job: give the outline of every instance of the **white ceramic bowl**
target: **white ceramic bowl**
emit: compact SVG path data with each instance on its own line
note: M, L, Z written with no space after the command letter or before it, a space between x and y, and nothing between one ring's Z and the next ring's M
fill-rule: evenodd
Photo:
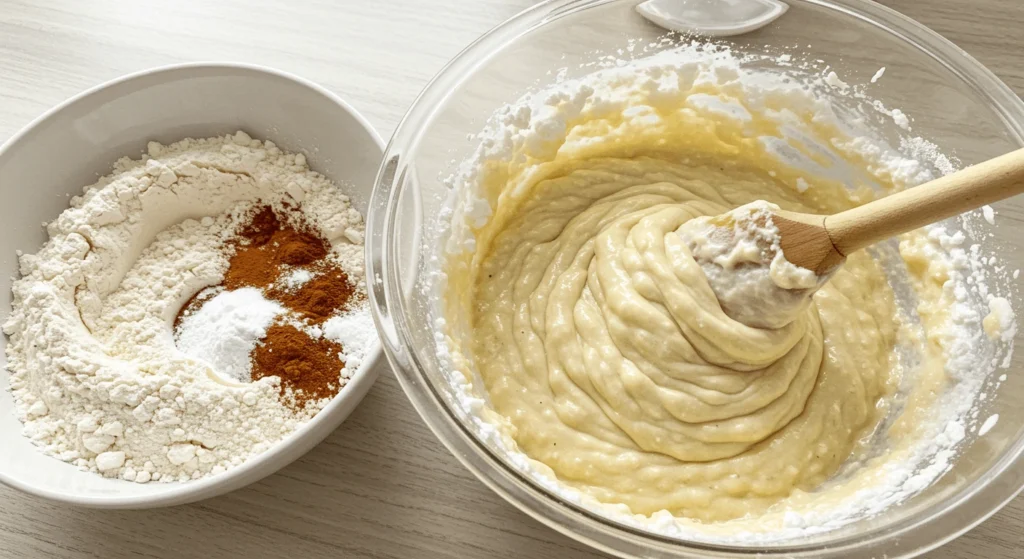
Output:
M308 81L270 69L238 64L202 63L164 67L124 77L89 90L39 117L0 148L0 317L6 317L10 308L12 276L17 276L16 249L34 253L47 238L39 223L52 220L68 206L68 195L74 195L109 171L117 157L141 155L150 139L166 143L189 137L204 138L242 130L259 139L271 139L284 150L304 153L311 167L341 185L352 185L349 193L356 208L365 213L384 145L380 137L363 117L337 96ZM40 453L21 433L22 425L14 414L6 369L0 371L0 481L27 492L56 501L104 508L142 508L180 504L228 492L267 476L304 454L337 427L363 398L377 376L381 351L376 345L346 387L316 417L274 447L226 473L184 483L137 483L105 478ZM0 366L5 364L5 356L0 352ZM7 342L0 335L0 350Z

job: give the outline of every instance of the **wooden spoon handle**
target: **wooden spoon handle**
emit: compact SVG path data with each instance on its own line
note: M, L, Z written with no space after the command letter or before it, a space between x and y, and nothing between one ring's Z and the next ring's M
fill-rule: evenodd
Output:
M836 249L844 256L879 241L1024 192L1024 148L1023 148L920 185L824 218L824 225Z

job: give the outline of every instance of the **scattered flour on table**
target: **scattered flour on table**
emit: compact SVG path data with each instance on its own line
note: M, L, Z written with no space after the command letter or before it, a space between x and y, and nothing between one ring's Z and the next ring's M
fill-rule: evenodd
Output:
M281 401L278 376L269 376L247 384L240 356L278 309L246 291L220 294L212 307L188 320L184 352L174 346L171 324L182 305L198 290L221 283L233 250L229 242L256 207L296 208L331 246L332 257L361 290L365 290L362 217L336 185L308 168L304 155L284 152L270 141L262 142L242 132L222 137L185 140L166 146L151 141L142 159L120 158L111 174L86 188L47 228L49 239L37 253L19 255L21 277L13 283L13 309L2 326L9 339L6 349L15 413L24 424L24 433L44 452L88 470L136 482L189 480L224 471L269 448L314 416L325 402L294 410ZM222 324L229 335L200 340ZM219 375L231 376L243 383L225 383Z

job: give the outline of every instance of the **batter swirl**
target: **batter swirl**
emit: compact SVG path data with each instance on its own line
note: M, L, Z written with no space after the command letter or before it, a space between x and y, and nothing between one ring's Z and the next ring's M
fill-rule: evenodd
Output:
M798 489L811 489L833 474L850 454L858 439L877 424L879 399L891 390L891 355L896 331L892 298L880 268L864 254L851 259L796 320L776 329L751 328L724 315L704 273L676 230L693 217L718 214L757 199L772 199L788 209L808 211L767 174L743 168L741 164L685 165L651 157L597 158L570 163L533 186L531 193L516 210L491 220L498 233L481 265L475 297L473 355L496 410L512 422L520 449L551 468L559 478L606 501L626 503L633 512L652 513L662 509L701 520L724 520L757 512Z

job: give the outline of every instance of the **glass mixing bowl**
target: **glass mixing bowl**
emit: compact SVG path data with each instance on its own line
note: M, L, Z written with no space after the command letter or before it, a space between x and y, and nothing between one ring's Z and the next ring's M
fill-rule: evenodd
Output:
M602 550L624 557L901 557L925 552L972 528L1014 497L1024 484L1024 373L1020 356L1013 360L1006 381L981 404L980 419L998 413L1001 419L983 438L969 432L953 468L935 483L902 504L833 531L774 544L712 545L663 537L623 525L562 499L525 475L473 432L459 408L437 355L436 329L429 312L432 304L425 264L437 250L436 226L447 191L443 180L474 147L466 137L479 131L495 109L561 76L572 78L593 70L579 67L606 54L627 53L631 44L651 42L665 33L636 14L636 1L554 0L531 8L486 34L460 54L426 87L397 129L386 152L369 208L367 252L372 303L386 353L407 395L432 430L457 457L486 484L522 510L555 529ZM852 83L869 84L867 93L910 116L914 134L928 139L966 165L1024 146L1024 102L969 55L921 25L875 3L857 0L786 0L791 9L773 24L749 34L719 40L753 52L801 51ZM999 218L984 246L999 252L1010 269L1024 267L1024 203L1011 201L996 206ZM898 131L891 121L878 129L897 144ZM880 67L886 67L883 79L869 83ZM1024 340L1023 328L1016 341Z

